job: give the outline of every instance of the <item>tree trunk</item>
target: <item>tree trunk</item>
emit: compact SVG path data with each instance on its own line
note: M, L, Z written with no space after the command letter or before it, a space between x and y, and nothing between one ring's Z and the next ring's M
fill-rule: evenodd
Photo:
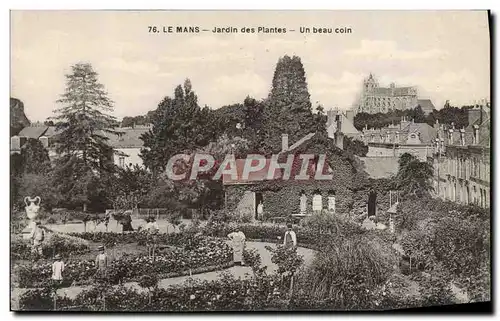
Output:
M86 201L83 205L83 212L87 212L87 204Z

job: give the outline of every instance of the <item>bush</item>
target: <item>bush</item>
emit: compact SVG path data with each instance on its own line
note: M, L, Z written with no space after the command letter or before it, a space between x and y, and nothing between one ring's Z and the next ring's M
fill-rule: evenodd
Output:
M73 300L61 300L61 310L104 311L104 298L106 311L242 311L287 309L286 303L284 304L282 292L278 291L275 286L276 278L265 276L261 278L253 278L244 280L235 278L229 275L223 275L220 279L213 281L187 281L181 285L157 290L154 295L123 287L93 287L82 292ZM36 290L22 296L20 306L22 310L28 309L35 310L51 310L52 300L48 293Z
M319 308L327 306L332 309L343 310L370 309L372 303L371 292L384 283L392 272L396 262L396 258L391 246L373 234L369 235L354 234L350 236L344 236L331 239L323 239L323 251L317 252L311 267L304 272L298 275L298 283L302 289L301 295L312 300L321 302ZM303 306L309 304L298 299L293 303L297 306ZM313 308L319 307L314 304Z
M90 249L88 242L85 240L63 234L46 233L46 239L42 246L43 258L53 258L55 254L59 254L63 256L68 256L88 253ZM30 241L18 237L14 237L11 242L11 254L14 259L30 259L32 258Z

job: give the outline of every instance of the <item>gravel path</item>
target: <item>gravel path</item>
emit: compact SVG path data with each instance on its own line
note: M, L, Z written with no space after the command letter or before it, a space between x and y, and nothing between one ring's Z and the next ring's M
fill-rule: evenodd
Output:
M220 271L215 271L198 274L191 276L182 276L159 280L159 288L168 288L169 286L181 284L191 278L195 280L204 280L211 281L219 278L221 272L228 272L237 278L246 278L252 275L251 268L246 266L233 266L233 267ZM265 248L265 246L270 246L275 247L275 244L262 242L247 242L247 249L256 249L260 255L262 260L262 265L268 267L268 272L272 272L276 270L277 266L271 262L271 255ZM58 290L58 294L62 296L66 295L70 298L74 298L81 292L90 286L71 286L73 287L63 288ZM18 297L28 289L21 288L14 288L11 292L11 309L15 311L18 307ZM314 250L303 248L298 248L298 253L303 256L306 265L311 263L314 255ZM130 288L143 289L135 282L128 282L123 285Z

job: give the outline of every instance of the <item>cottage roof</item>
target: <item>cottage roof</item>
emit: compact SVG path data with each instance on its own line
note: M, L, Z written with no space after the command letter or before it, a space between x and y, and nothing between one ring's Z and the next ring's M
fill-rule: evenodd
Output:
M237 176L236 178L229 174L222 174L222 180L224 185L243 184L248 184L257 182L261 182L267 180L268 172L270 167L271 161L270 159L266 159L266 163L263 169L258 171L249 173L247 180L243 178L243 171L245 167L246 159L236 159L235 164L236 162L236 170ZM281 178L281 171L277 169L274 173L274 179L278 179ZM251 165L257 165L257 161L255 159Z
M48 126L30 126L23 128L19 134L16 136L22 137L38 139L40 137L44 135L48 128Z
M431 145L433 140L437 137L437 130L426 123L409 123L406 127L402 129L402 133L407 134L402 136L406 138L406 140L408 135L415 133L419 134L420 141L424 144L429 145L430 143Z
M108 139L108 143L114 148L143 148L143 141L144 140L140 139L141 135L149 131L149 127L133 127L135 128L128 127L118 128L117 131L120 132L120 135L116 135L111 133L103 133Z

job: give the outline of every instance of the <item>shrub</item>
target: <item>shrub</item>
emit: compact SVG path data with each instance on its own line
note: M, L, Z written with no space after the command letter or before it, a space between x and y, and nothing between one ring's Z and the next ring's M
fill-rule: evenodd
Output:
M386 281L391 272L396 261L395 256L389 244L374 235L353 234L353 235L321 240L324 245L322 251L317 252L311 267L298 277L299 283L303 285L303 291L304 297L323 302L332 309L345 310L370 308L371 302L371 291ZM308 304L299 300L294 304L299 305Z
M88 253L90 249L88 242L85 240L63 234L46 233L46 240L42 246L43 258L52 258L55 254L59 254L63 256L68 256ZM14 259L30 259L32 258L30 241L18 237L14 237L11 242L11 254Z

